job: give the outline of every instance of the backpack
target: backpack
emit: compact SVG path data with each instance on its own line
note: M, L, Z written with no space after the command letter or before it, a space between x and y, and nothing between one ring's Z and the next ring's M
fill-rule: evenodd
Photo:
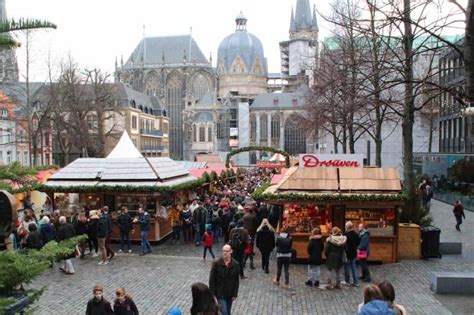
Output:
M233 230L231 241L230 244L233 249L241 249L242 247L242 228L235 228L234 232Z
M213 224L217 224L220 223L220 219L219 212L218 210L213 210L212 213L212 218L211 216L212 222Z

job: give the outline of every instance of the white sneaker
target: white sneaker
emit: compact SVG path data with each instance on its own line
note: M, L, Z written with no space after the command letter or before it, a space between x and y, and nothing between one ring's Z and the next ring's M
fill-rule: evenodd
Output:
M132 253L132 250L128 250L128 253Z
M99 256L98 253L95 253L91 256L94 257L98 257Z
M105 265L106 265L110 262L108 261L106 261L102 264Z
M97 264L100 265L104 265L106 263L102 261L101 261Z
M117 252L119 253L122 253L123 251L121 249Z

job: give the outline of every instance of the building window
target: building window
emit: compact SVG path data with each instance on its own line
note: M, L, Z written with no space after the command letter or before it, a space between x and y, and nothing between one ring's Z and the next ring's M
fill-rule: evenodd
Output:
M46 147L50 146L50 135L49 133L45 133L44 138L44 144Z
M22 152L18 151L16 153L16 161L20 162L21 164L21 153Z
M197 126L195 125L193 125L193 140L194 142L198 142Z
M1 109L1 117L6 118L8 118L8 110L6 109Z
M19 142L23 143L24 141L25 143L25 132L22 128L19 132Z
M275 97L273 100L273 105L277 106L279 102L279 99Z
M23 165L27 166L28 164L29 166L29 155L28 151L24 151L23 154Z
M280 120L279 115L276 114L272 116L271 125L271 138L274 139L279 139L280 137Z
M260 117L260 139L262 142L266 142L268 137L268 121L267 116L266 114L262 114Z
M7 142L9 143L13 142L13 138L12 129L7 129Z
M297 106L298 102L297 98L293 98L292 100L292 104L293 106Z
M98 120L96 116L92 114L86 116L86 122L89 130L94 130L98 128Z
M7 164L13 163L12 162L12 153L13 152L9 151L7 153Z
M132 115L131 119L132 129L135 129L136 130L138 126L137 125L137 117L136 115Z
M254 142L256 139L256 118L255 114L251 114L250 117L250 141Z
M200 142L204 142L206 141L205 139L206 127L202 126L200 126L199 129L199 140Z
M37 119L33 119L32 122L32 127L35 132L38 128L38 121Z
M213 137L212 126L209 126L208 129L208 137L207 141L210 142L214 141L213 140Z

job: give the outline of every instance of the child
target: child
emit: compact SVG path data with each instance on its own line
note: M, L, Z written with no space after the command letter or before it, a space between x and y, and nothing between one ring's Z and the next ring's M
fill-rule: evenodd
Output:
M138 315L139 313L137 307L132 298L128 295L126 293L124 288L118 288L116 291L116 297L114 305L114 314L119 315Z
M255 269L253 262L254 252L253 245L253 241L251 237L249 236L247 243L247 245L244 250L245 257L244 260L244 267L245 267L247 259L249 258L250 260L250 269Z
M215 259L215 256L212 250L212 248L214 244L214 234L212 231L212 225L210 224L206 224L206 232L204 232L203 239L204 248L203 257L204 261L206 258L206 254L208 249L213 259Z
M94 297L88 302L86 311L86 315L96 315L109 314L113 313L112 308L110 304L103 296L103 287L99 285L97 285L93 287L93 293Z

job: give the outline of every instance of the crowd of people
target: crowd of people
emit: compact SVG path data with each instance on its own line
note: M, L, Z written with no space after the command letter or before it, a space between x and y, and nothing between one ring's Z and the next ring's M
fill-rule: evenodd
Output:
M250 194L262 183L269 180L271 173L260 169L247 170L242 180L221 182L208 192L188 204L171 205L169 211L173 232L171 241L176 244L182 242L202 247L202 258L206 260L208 252L213 260L209 278L209 286L200 282L192 285L193 306L190 314L231 314L232 304L238 296L239 282L247 277L245 273L246 268L255 269L257 264L254 260L256 247L261 255L261 269L266 274L270 274L270 255L276 250L276 269L273 284L280 286L281 277L284 272L283 288L290 289L290 263L295 254L290 233L282 229L277 236L276 230L281 214L281 207L253 201ZM78 257L83 258L87 251L94 257L99 257L98 265L106 265L116 254L109 244L113 224L117 224L120 231L120 252L132 252L130 237L135 222L140 225L141 255L145 255L153 251L147 237L150 227L150 214L141 207L136 218L132 218L126 207L122 208L116 222L112 222L108 207L98 210L76 210L68 223L58 210L37 220L35 214L26 210L18 225L16 233L21 247L38 249L51 240L61 241L76 235L87 234L88 239L79 245ZM340 290L343 285L359 287L361 281L370 283L372 279L367 263L370 252L370 233L362 223L357 228L349 220L344 227L344 233L340 227L333 227L329 236L325 240L319 228L313 228L308 243L307 286L322 287L321 266L325 264L328 272L325 290ZM87 314L138 314L138 308L123 288L116 289L116 298L113 305L104 298L102 286L94 286L93 297L87 305ZM364 302L359 308L359 314L389 314L393 313L371 313L371 310L385 306L396 314L407 314L403 307L394 304L394 289L387 281L364 287ZM66 259L61 270L67 274L75 274L71 259ZM213 247L217 244L222 244L222 257L216 258ZM181 310L174 308L168 314L180 314ZM358 275L356 260L362 269Z

